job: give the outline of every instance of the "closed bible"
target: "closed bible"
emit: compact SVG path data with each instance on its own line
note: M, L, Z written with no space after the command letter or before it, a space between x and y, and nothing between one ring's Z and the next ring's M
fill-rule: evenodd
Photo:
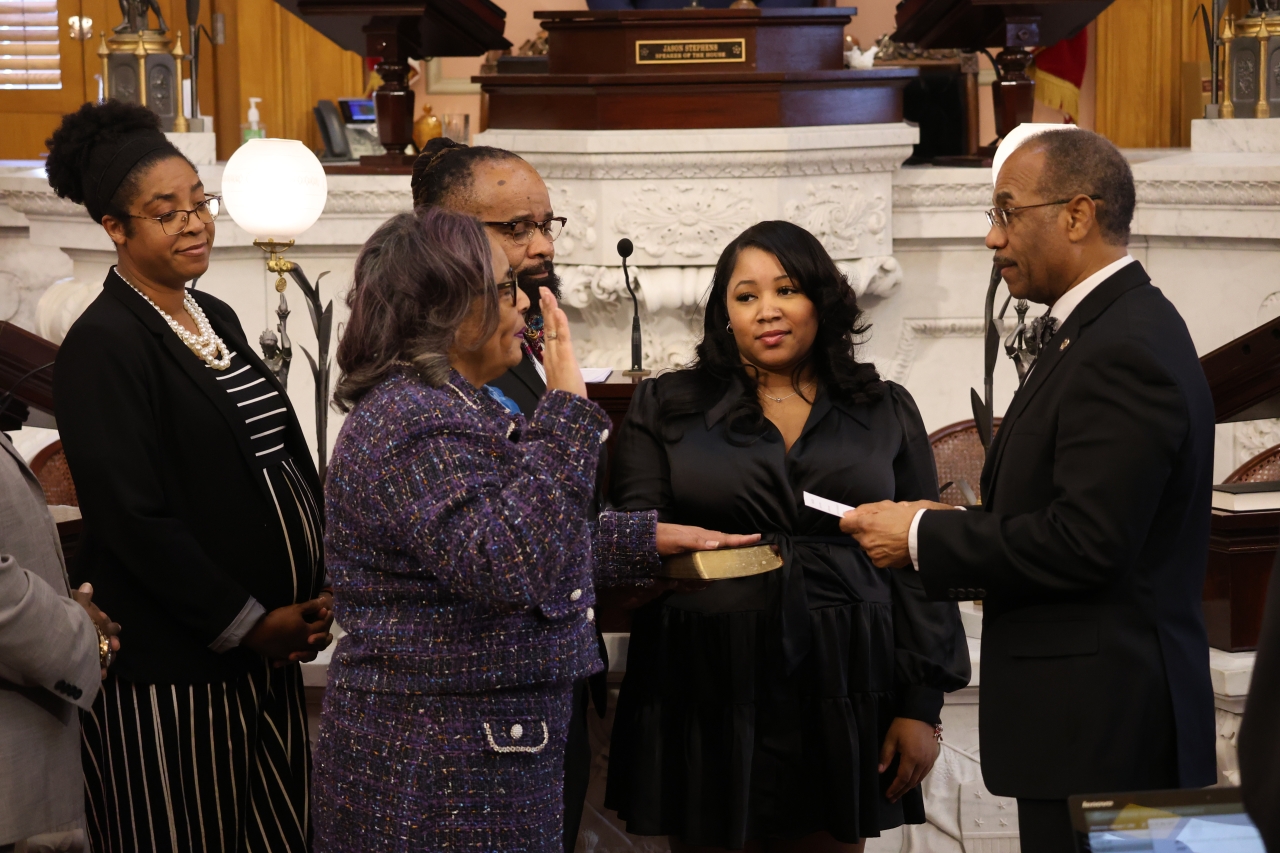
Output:
M757 545L747 547L691 552L663 558L660 576L674 579L697 580L716 580L750 576L764 573L778 569L784 562L771 545Z

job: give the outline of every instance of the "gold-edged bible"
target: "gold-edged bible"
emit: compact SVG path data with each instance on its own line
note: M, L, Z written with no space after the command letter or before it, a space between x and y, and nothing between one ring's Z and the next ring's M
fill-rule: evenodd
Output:
M771 545L757 545L749 547L690 552L663 558L660 576L668 578L687 580L716 580L751 576L775 570L782 566L783 562Z

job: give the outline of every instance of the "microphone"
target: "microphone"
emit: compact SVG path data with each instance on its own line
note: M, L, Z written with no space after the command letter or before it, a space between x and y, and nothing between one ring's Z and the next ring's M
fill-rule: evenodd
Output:
M642 354L641 331L638 309L638 302L631 283L627 266L627 258L633 254L634 248L632 241L626 238L621 238L617 245L617 252L621 259L625 285L633 303L633 314L631 347L632 359L631 369L623 374L636 378L647 376L649 372L642 367Z

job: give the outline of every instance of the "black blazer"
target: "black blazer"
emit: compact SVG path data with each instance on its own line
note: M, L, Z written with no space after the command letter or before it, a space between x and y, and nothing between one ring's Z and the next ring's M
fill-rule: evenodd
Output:
M546 389L546 385L539 374L530 356L526 353L522 358L520 364L510 369L500 377L489 384L495 386L516 403L526 418L531 417Z
M983 512L926 512L917 531L919 565L925 588L937 598L984 598L981 668L980 734L984 779L993 794L1053 800L1076 794L1212 784L1216 779L1214 711L1201 597L1207 559L1215 416L1210 392L1184 321L1135 261L1104 281L1067 316L1008 409L982 475Z
M1256 659L1238 740L1238 751L1242 791L1246 808L1260 831L1268 850L1280 852L1280 731L1276 728L1280 720L1280 580L1280 557L1278 553L1272 572Z
M73 583L92 582L98 605L122 626L122 650L113 669L125 680L154 683L203 683L234 677L258 659L243 647L219 655L209 649L253 596L268 610L294 602L287 546L260 464L255 463L246 425L208 367L184 345L156 310L112 271L101 293L70 329L58 353L55 370L56 419L84 518L84 537L71 572ZM234 311L219 299L197 291L193 295L226 345L249 360L288 401L287 395L249 346ZM290 406L286 446L317 496L321 494L310 452Z

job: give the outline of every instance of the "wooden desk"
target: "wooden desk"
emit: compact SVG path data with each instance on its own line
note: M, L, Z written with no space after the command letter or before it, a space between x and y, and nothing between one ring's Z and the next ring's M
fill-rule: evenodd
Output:
M474 77L489 99L489 127L506 129L610 130L790 127L901 122L903 88L920 74L917 68L843 69L843 33L856 8L799 8L536 12L548 33L548 74L493 74Z
M1280 539L1280 511L1230 513L1212 510L1208 562L1203 593L1203 609L1210 646L1228 652L1248 651L1257 648L1268 584Z

